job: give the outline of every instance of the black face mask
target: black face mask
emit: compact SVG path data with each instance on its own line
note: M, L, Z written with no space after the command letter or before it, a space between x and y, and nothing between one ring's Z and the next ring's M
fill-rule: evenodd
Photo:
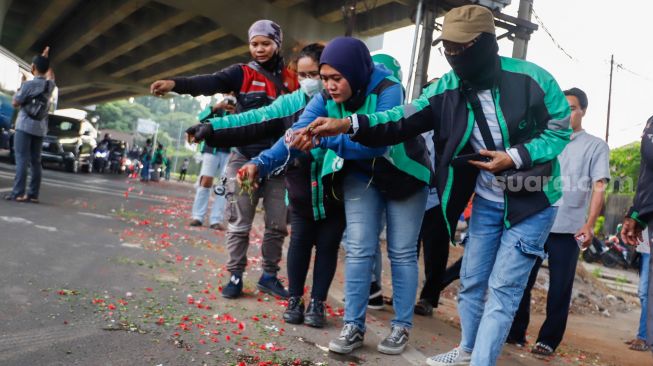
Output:
M485 89L490 89L493 85L497 69L498 55L498 45L494 35L486 33L482 33L478 40L471 46L458 55L453 56L445 54L446 59L454 71L463 81L467 82L472 86L480 90Z

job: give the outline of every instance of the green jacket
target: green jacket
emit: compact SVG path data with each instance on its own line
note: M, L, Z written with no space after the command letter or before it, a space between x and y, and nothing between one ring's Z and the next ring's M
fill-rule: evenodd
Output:
M515 148L522 162L521 169L527 169L536 164L552 162L552 178L545 183L541 190L522 195L504 193L505 207L504 224L508 228L556 202L563 195L558 179L560 170L557 158L569 141L572 130L569 126L570 110L566 99L554 78L547 72L533 63L516 59L500 57L500 72L492 92L505 149ZM424 89L422 95L411 103L385 112L355 116L357 128L351 139L369 146L377 146L395 144L430 130L434 130L434 141L438 163L436 174L436 186L441 197L442 207L450 232L454 232L457 219L474 191L478 169L470 165L453 167L451 162L456 156L474 152L469 142L475 123L474 114L462 91L461 81L454 72L450 71L437 82Z

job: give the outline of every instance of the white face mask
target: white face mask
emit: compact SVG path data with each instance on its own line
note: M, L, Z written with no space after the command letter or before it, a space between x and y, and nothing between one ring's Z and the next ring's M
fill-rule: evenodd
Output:
M307 96L312 97L318 93L323 89L323 84L321 80L319 79L315 79L307 78L300 81L300 87L301 89Z

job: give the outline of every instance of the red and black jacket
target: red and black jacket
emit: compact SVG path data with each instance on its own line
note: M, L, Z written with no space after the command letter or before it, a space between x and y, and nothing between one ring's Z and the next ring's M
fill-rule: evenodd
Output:
M285 67L279 72L266 71L273 77L278 78L278 82L283 84L285 90L281 90L274 82L248 64L235 64L212 74L200 75L189 77L181 77L171 78L176 82L173 91L181 94L200 95L213 95L217 93L235 93L238 101L237 111L241 112L262 107L268 105L280 95L297 90L299 86L295 73ZM245 146L237 147L238 151L247 158L252 158L262 151L272 146L281 135L267 137Z

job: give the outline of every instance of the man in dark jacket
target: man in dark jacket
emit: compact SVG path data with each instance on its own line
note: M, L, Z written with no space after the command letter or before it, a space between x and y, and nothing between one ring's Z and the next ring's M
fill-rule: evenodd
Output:
M557 183L560 169L557 157L568 143L571 132L569 126L570 110L566 99L554 78L546 71L529 62L499 56L492 12L485 7L471 5L452 9L445 17L441 38L447 59L453 70L445 75L436 83L426 88L420 97L409 104L369 115L356 115L343 119L317 119L307 129L308 136L325 136L350 132L352 140L369 146L392 145L432 129L438 160L436 183L450 232L454 232L458 214L464 209L471 194L475 192L469 237L460 273L461 283L458 306L462 330L460 346L427 360L428 365L473 365L494 366L504 343L515 312L536 258L545 256L543 245L555 218L556 204L563 193Z
M624 241L631 245L638 245L643 239L642 231L648 228L649 232L649 241L653 236L653 116L647 122L642 138L641 145L641 161L639 177L633 205L629 211L622 227L621 236ZM649 266L648 308L647 321L647 341L649 346L653 345L653 306L649 305L653 303L653 267ZM653 244L652 240L649 244Z

